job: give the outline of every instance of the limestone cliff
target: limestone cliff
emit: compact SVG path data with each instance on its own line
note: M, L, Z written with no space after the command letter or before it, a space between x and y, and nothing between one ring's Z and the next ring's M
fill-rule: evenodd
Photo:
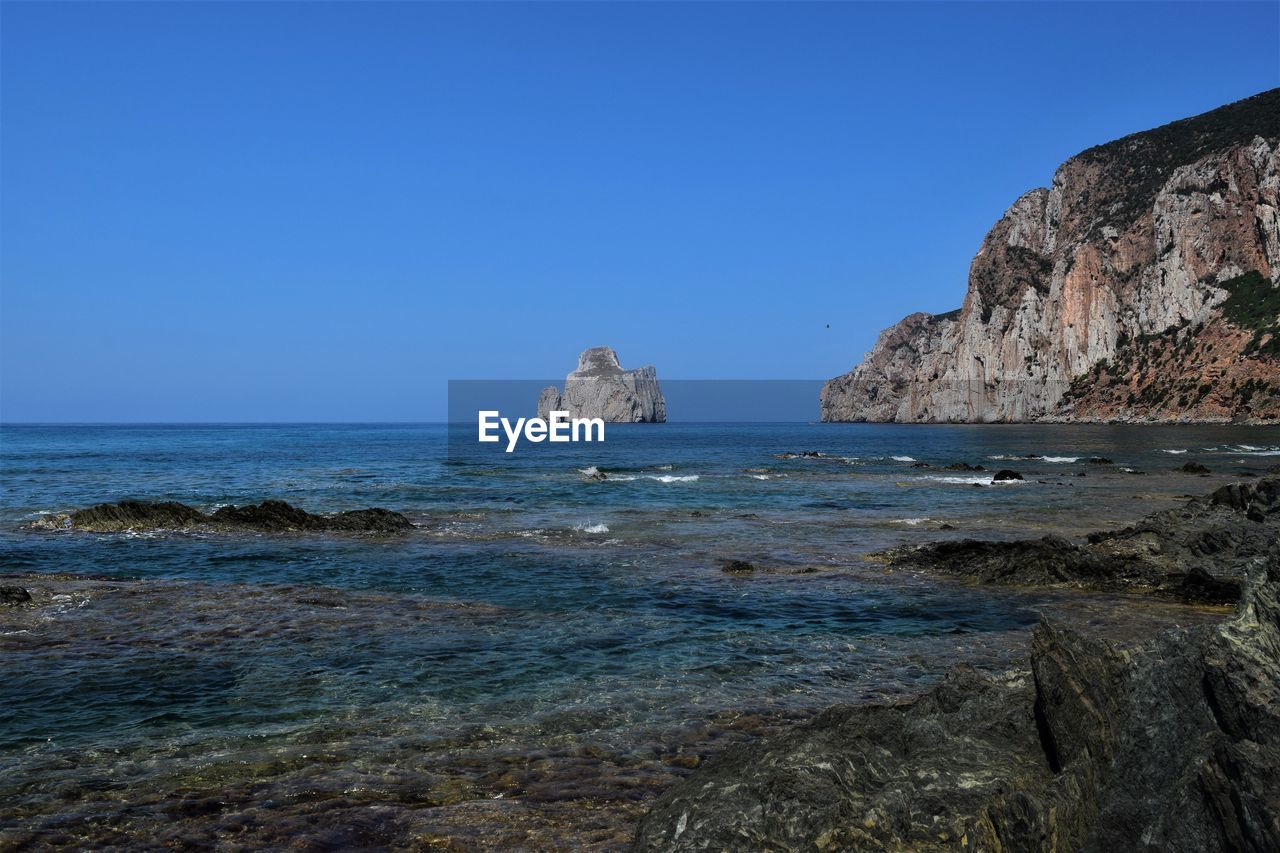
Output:
M601 418L608 423L653 423L666 421L665 401L659 387L655 367L647 366L631 370L623 370L614 351L608 347L592 347L580 355L577 369L567 375L563 392L554 387L545 388L538 399L538 417L546 418L549 412L555 410L568 411L571 417Z
M850 372L826 383L820 398L824 421L966 422L1044 420L1113 421L1278 421L1280 411L1280 88L1208 112L1084 151L1059 167L1049 188L1034 189L1018 199L988 233L972 263L963 306L947 315L913 314L882 333L867 358Z

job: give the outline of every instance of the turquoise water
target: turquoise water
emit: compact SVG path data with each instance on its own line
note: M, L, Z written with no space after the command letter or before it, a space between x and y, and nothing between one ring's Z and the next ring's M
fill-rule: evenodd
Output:
M1019 658L1029 626L1061 598L887 573L865 555L891 545L950 536L1073 535L1133 519L1242 473L1259 473L1280 461L1280 432L1270 427L671 425L610 427L604 445L545 445L508 454L470 442L475 428L437 425L159 426L6 426L1 429L0 570L37 592L39 607L0 610L0 822L11 838L75 845L90 837L117 841L235 837L259 846L298 836L320 845L380 844L425 833L467 844L510 842L516 824L583 847L616 844L643 803L715 749L839 702L919 692L959 658L997 669ZM417 528L402 538L154 533L43 533L25 529L39 515L127 497L178 500L204 509L277 497L318 513L378 505L407 513ZM1018 469L1024 482L992 485L989 472L944 471L960 462ZM720 562L747 559L760 569L747 577L725 575ZM1191 460L1215 472L1198 478L1173 470ZM777 458L787 452L820 451L822 458ZM583 804L616 803L601 816Z

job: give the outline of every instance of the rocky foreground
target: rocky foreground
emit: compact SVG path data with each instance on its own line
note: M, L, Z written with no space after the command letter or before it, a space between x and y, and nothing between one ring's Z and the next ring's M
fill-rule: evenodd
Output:
M400 513L380 508L373 508L343 512L332 515L313 514L282 501L268 500L255 505L221 507L212 513L206 513L179 502L152 502L126 500L114 503L104 503L70 513L42 517L31 525L34 529L109 532L168 530L250 531L282 533L316 532L327 533L362 533L392 534L413 530L413 523Z
M836 708L788 732L727 751L663 795L639 825L636 850L774 849L1157 850L1280 850L1280 546L1275 526L1280 516L1280 480L1233 485L1117 532L1097 535L1080 548L1049 540L981 549L974 542L920 549L918 565L942 566L952 559L958 573L993 582L1070 583L1108 588L1107 568L1128 571L1118 588L1167 584L1179 590L1201 570L1217 585L1235 577L1244 590L1235 616L1221 624L1177 629L1135 645L1108 643L1046 619L1034 631L1029 667L992 678L957 665L938 687L916 700Z
M983 583L1036 586L1067 586L1115 592L1153 592L1192 602L1233 603L1238 600L1246 568L1280 541L1280 477L1228 484L1206 496L1189 500L1184 506L1156 513L1118 531L1091 534L1087 543L1078 545L1055 535L1033 540L998 542L963 539L895 550L879 555L893 567L956 575Z

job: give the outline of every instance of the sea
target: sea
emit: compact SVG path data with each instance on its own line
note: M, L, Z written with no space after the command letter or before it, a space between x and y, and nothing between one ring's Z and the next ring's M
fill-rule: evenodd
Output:
M116 846L349 849L618 849L654 797L722 750L795 724L834 704L900 700L924 691L958 662L996 673L1023 663L1030 630L1045 615L1125 632L1207 617L1190 607L1075 591L986 588L889 568L875 555L885 549L955 537L1074 537L1128 523L1244 475L1263 475L1280 462L1280 430L1264 426L670 424L609 426L605 443L520 446L514 454L474 442L475 424L4 425L0 436L0 583L32 589L35 605L0 608L0 848ZM122 498L180 501L204 510L277 498L318 514L376 506L407 514L415 529L401 536L134 531L106 534L32 529L40 518ZM750 562L753 571L724 571L732 560ZM1016 470L1021 480L995 481L999 469ZM1208 475L1180 470L1189 461L1206 466Z

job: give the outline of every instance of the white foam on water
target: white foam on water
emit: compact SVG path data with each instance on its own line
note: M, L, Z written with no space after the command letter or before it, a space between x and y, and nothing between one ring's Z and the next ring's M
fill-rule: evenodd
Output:
M770 475L764 474L751 474L749 476L755 479L762 480L767 480L771 479Z
M992 484L994 475L982 476L946 476L934 475L921 478L923 480L950 484L969 485L981 485L986 486Z
M1280 447L1272 446L1258 446L1243 444L1233 446L1227 446L1220 451L1221 452L1253 456L1280 456Z
M589 477L599 475L599 470L597 466L593 465L583 469L578 469L580 473L581 473Z
M913 457L904 455L896 455L891 457L893 460L901 462L913 462L917 461Z
M930 519L926 517L922 518L913 518L895 519L890 522L892 523L899 524L903 524L911 526L917 526L922 523L930 521Z
M1062 456L1045 456L1041 459L1046 462L1055 463L1073 463L1078 461L1081 457L1076 456L1072 457Z
M1188 452L1186 449L1161 449L1159 452L1170 454L1184 454Z
M575 525L574 530L584 533L593 534L601 534L609 532L609 528L606 524L600 523L595 524L583 525Z
M699 475L686 475L682 476L670 475L645 475L649 479L664 483L687 482L693 482L699 480Z
M1006 480L998 481L994 480L994 475L980 476L948 476L932 475L921 478L922 480L961 485L999 486L1020 484L1026 482L1023 480Z

